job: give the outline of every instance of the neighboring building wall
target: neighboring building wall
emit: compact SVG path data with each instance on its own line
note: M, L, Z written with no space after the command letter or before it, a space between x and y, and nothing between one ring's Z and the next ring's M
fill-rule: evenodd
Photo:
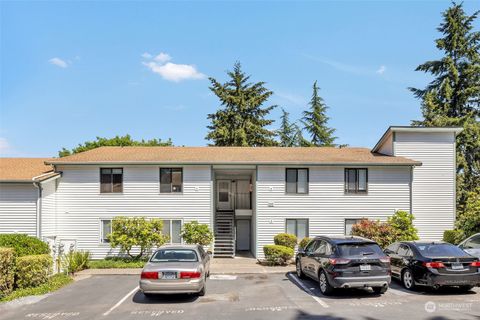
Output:
M0 183L0 233L18 233L27 234L32 236L36 236L36 211L38 195L38 189L31 183L18 184L6 183Z
M345 219L350 218L356 219L364 217L385 220L397 210L409 210L410 204L410 167L368 167L368 194L345 194L344 189L344 167L309 167L309 195L293 195L285 194L285 167L279 166L258 166L257 193L257 257L262 258L264 245L273 243L273 238L276 234L285 232L287 218L309 218L309 233L310 237L321 234L344 235Z
M56 180L50 180L41 184L42 188L42 199L41 203L42 207L41 214L41 237L51 237L56 236L57 232L56 217Z
M172 193L166 194L160 193L159 180L159 166L140 165L136 166L114 166L123 168L123 194L100 194L100 173L99 166L85 165L87 166L67 166L56 168L64 173L57 187L57 202L58 236L62 239L75 239L77 243L77 249L88 250L93 254L93 258L100 258L111 252L109 244L100 243L100 219L110 219L116 216L136 216L155 217L167 219L182 219L183 223L194 220L211 225L211 196L212 190L210 166L183 166L183 193L176 194Z
M437 240L442 239L444 230L452 229L455 220L455 137L453 132L434 133L402 132L396 132L394 144L395 156L402 156L422 162L422 166L415 167L413 171L412 202L412 211L415 216L415 224L419 231L419 238Z

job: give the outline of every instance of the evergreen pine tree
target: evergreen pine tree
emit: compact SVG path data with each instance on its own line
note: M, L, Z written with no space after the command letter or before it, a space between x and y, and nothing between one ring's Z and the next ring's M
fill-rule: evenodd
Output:
M443 20L437 30L442 33L442 37L436 40L436 46L443 54L442 59L428 61L418 66L416 70L431 74L434 78L424 89L410 88L416 97L422 100L421 105L423 120L411 122L415 125L426 126L461 126L465 129L457 138L457 207L461 213L467 200L468 195L473 193L480 180L480 125L479 121L480 109L480 32L473 30L478 11L469 16L464 12L462 4L454 4L443 13Z
M327 127L327 124L329 119L326 114L326 110L328 109L323 100L318 94L318 90L317 81L315 81L313 87L313 92L311 100L309 103L310 109L303 112L303 116L302 121L307 132L310 136L310 140L309 142L305 140L301 143L305 145L316 146L335 146L334 142L336 138L333 134L335 129Z
M289 147L296 146L296 135L297 133L296 128L296 124L292 124L289 119L289 113L282 108L281 123L280 129L278 130L279 144L280 146L285 147Z
M228 71L227 74L230 79L227 82L222 84L213 78L209 78L211 85L210 89L219 99L223 108L212 114L207 115L211 122L209 126L207 126L210 131L205 138L214 142L213 144L219 146L269 146L276 145L276 141L274 140L275 132L266 128L275 121L266 118L275 106L262 107L263 105L273 93L264 86L266 82L249 83L249 77L241 70L241 65L238 61L234 66L233 71Z

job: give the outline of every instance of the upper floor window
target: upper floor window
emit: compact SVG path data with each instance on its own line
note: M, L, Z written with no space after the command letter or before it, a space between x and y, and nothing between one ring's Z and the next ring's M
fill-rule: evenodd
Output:
M160 168L160 193L177 193L182 192L183 188L183 172L182 168Z
M308 169L302 169L286 168L286 193L308 194L308 189L309 173Z
M100 168L100 180L101 188L100 193L121 193L123 190L123 168Z
M368 188L368 169L356 169L347 168L345 171L345 193L366 193Z

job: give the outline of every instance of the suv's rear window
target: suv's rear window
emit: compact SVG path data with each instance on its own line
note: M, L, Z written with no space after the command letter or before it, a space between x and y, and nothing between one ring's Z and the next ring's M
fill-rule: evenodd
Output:
M194 262L198 261L197 253L193 250L187 249L163 249L157 251L152 257L150 261L153 262Z
M422 256L431 258L436 257L463 257L467 255L463 250L451 244L424 244L418 243L420 244L416 244L416 247L419 251Z
M367 243L360 243L350 244L341 244L337 245L339 256L359 256L380 255L384 255L381 249L377 244Z

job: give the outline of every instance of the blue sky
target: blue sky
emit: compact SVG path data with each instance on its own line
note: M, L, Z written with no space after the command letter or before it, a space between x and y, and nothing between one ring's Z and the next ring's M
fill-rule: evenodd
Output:
M414 70L419 63L439 57L433 41L440 36L436 29L441 20L441 14L451 2L441 1L406 1L272 2L58 2L1 2L0 155L5 156L55 156L61 147L69 148L96 137L130 134L135 138L172 138L176 145L205 145L207 114L215 111L219 105L217 98L210 93L208 76L226 81L225 73L238 59L253 81L266 81L268 88L276 92L269 101L286 109L295 120L306 107L314 80L318 80L322 96L329 107L330 125L337 129L338 142L356 146L372 147L389 125L405 125L420 117L419 103L406 88L410 86L423 87L430 78ZM465 1L464 6L469 15L480 8L477 1ZM272 112L272 118L279 119L280 108Z

